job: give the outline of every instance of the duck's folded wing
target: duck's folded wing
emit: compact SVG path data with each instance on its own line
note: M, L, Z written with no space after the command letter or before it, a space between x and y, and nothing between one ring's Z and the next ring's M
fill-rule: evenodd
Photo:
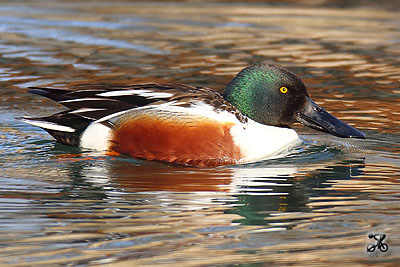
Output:
M200 88L179 84L142 84L138 85L85 85L79 86L71 90L48 88L34 87L30 88L29 92L51 99L70 109L50 116L34 118L20 118L25 122L42 128L48 132L57 140L62 143L71 145L78 146L81 133L93 122L98 121L108 127L112 127L112 122L107 118L114 118L126 111L133 109L150 105L157 105L170 102L180 101L201 95L205 97L210 94L211 90L207 89L199 90Z

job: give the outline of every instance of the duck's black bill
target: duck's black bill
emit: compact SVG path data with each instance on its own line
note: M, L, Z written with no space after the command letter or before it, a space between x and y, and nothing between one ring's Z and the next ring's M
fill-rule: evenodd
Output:
M307 97L307 103L303 110L297 114L297 120L305 126L340 137L345 138L356 138L365 139L365 134L355 128L340 120L330 114L314 102L311 98Z

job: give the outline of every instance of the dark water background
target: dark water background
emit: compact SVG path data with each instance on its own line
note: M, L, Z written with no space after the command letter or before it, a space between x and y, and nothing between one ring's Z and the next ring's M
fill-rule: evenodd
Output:
M90 265L113 266L227 266L314 265L367 266L377 263L386 266L396 266L400 261L400 100L400 7L397 1L296 1L260 3L163 2L153 3L121 1L0 1L0 266L83 266ZM225 84L242 68L263 60L286 67L300 75L308 86L310 95L329 112L367 133L366 141L341 139L296 126L305 141L287 157L239 166L208 169L186 168L122 157L114 157L64 146L53 141L43 130L20 122L17 117L49 115L62 109L58 104L27 93L27 86L49 86L65 88L80 84L103 83L179 82L223 90ZM387 233L388 253L367 254L365 247L372 242L367 236L371 233Z

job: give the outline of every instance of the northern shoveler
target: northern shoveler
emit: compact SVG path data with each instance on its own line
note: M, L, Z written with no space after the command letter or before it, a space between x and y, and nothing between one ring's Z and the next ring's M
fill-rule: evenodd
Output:
M299 77L286 69L273 65L259 63L241 70L227 86L222 94L211 89L180 84L144 84L125 86L116 86L88 85L75 90L69 90L46 88L32 88L28 91L54 100L70 109L50 116L38 118L23 118L23 121L44 129L58 141L64 144L90 149L112 151L147 160L155 160L194 166L213 166L245 163L265 158L296 144L299 140L297 133L288 126L298 121L308 127L342 137L365 138L365 134L334 117L319 106L310 98L305 85Z

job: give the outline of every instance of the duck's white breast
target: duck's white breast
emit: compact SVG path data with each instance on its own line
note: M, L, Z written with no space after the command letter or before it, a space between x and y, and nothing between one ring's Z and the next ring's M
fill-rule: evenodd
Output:
M276 156L286 151L302 142L294 129L271 126L258 123L249 119L248 124L236 124L231 129L231 134L235 143L240 149L244 157L244 162L249 162L267 158Z

